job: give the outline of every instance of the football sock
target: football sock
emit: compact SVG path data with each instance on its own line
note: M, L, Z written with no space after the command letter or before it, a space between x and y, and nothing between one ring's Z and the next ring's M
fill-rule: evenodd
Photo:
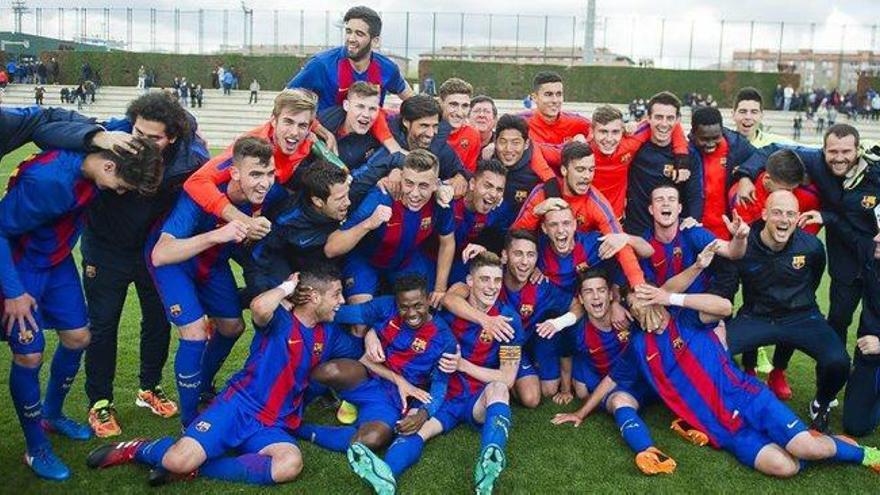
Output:
M271 457L258 454L245 454L237 457L223 457L208 461L199 468L199 475L205 477L214 479L266 486L275 484L271 471Z
M231 350L238 339L238 336L232 337L228 337L216 330L208 341L202 361L201 373L202 375L202 382L205 386L213 382L215 376L228 356Z
M864 457L864 449L860 446L851 444L835 437L831 436L830 438L834 441L836 448L836 452L832 459L839 462L852 463L861 464Z
M25 439L27 450L32 453L36 448L47 444L48 440L40 425L42 417L41 408L39 378L40 366L33 368L21 366L13 361L11 365L9 382L11 395Z
M388 449L384 459L386 463L391 469L396 479L410 467L416 463L419 459L423 450L425 442L417 433L412 435L398 436Z
M357 429L353 426L329 426L310 424L303 424L297 429L295 433L297 437L311 442L325 449L337 452L346 452Z
M174 367L177 387L180 404L181 423L186 427L197 415L197 411L202 384L201 362L207 342L203 340L191 340L179 339L179 346L175 358Z
M70 389L79 369L82 356L84 349L70 349L60 344L56 349L51 365L50 374L42 412L44 417L53 419L61 417L64 400Z
M134 458L137 462L147 465L153 468L160 467L164 456L176 441L171 437L163 437L158 439L145 443L136 450Z
M618 426L624 440L631 449L636 453L641 452L654 445L653 440L647 427L638 415L637 411L631 407L620 407L614 413L615 420Z
M490 444L494 444L503 450L505 448L511 423L511 417L510 408L508 404L501 402L494 402L487 407L486 416L486 420L482 428L481 443L481 452Z

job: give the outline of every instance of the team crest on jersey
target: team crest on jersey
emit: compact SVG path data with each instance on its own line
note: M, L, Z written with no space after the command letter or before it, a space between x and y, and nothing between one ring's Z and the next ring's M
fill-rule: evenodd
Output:
M679 246L675 246L672 251L673 257L680 258L683 256L683 252L681 247Z
M665 164L663 170L663 175L668 178L674 178L675 172L675 168L673 164Z
M467 150L469 148L470 144L469 140L465 138L460 141L460 146L463 150Z
M589 267L589 265L585 262L581 262L583 263L579 263L576 267L576 271L579 273L583 273L587 271Z
M173 304L169 309L171 316L176 318L182 314L182 309L181 305L177 304Z
M526 199L528 195L528 191L524 190L516 190L514 198L517 203L521 203L522 202Z
M576 219L579 226L587 222L584 215L582 214L578 215L577 215Z
M33 342L35 338L34 332L28 329L20 328L18 335L18 339L19 343L23 345L27 345Z
M624 343L628 342L630 333L629 330L625 330L618 332L616 336L619 342Z
M679 350L684 346L684 342L682 338L680 336L678 337L677 337L673 340L672 345L674 350Z
M872 195L864 195L861 201L861 206L867 209L874 208L877 203L877 197Z
M792 259L792 264L791 262L792 267L799 270L805 266L805 255L799 255L797 256L793 256Z
M85 276L88 278L95 278L96 276L96 266L92 265L86 265L85 268Z
M534 313L534 306L531 304L522 304L519 309L519 311L520 315L524 318L528 318L530 316Z
M426 230L430 229L432 223L432 219L431 217L427 217L422 219L421 218L420 229L422 230Z
M418 353L422 353L426 350L427 342L423 339L419 338L415 338L411 344L411 348L414 352Z
M632 154L630 153L626 153L620 158L621 163L628 163L632 158Z
M314 355L318 355L322 353L323 351L323 343L321 342L316 342L313 344L313 348L312 352Z
M196 430L203 433L208 431L211 428L212 424L206 421L199 421L195 426Z
M492 342L493 338L492 334L487 330L486 329L482 329L479 336L479 340L483 343L488 343Z

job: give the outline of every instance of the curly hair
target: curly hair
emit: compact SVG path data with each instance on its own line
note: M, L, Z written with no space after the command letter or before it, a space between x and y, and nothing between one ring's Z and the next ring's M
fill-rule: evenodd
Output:
M154 92L139 97L131 102L126 111L126 116L133 124L139 116L146 120L160 122L165 125L165 134L171 139L177 138L187 135L191 132L189 119L187 113L179 103L162 92Z

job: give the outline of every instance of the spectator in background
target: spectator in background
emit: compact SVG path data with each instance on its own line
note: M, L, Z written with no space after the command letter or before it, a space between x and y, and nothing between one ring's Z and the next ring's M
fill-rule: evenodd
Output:
M41 106L43 105L45 90L42 85L39 85L34 88L34 95L36 104Z
M191 108L195 108L196 104L196 84L194 83L190 83L189 91L190 101L190 106Z
M242 72L240 68L232 67L233 81L233 89L237 90L240 89L240 85L242 77Z
M36 71L39 84L44 85L47 81L47 67L41 59L37 64Z
M6 65L6 83L3 84L4 88L6 84L14 82L16 77L17 67L15 60L10 60Z
M872 90L873 94L871 98L871 116L872 120L880 120L880 93Z
M433 78L431 73L428 73L425 78L422 84L422 93L427 94L433 97L437 95L436 84L435 80Z
M48 79L49 84L57 84L59 73L59 66L58 62L55 57L51 57L47 65L47 69Z
M705 106L710 107L717 108L717 103L712 95L713 94L708 94L705 102Z
M66 87L62 87L60 91L60 95L61 103L69 103L70 101L70 90Z
M258 101L258 92L261 90L260 85L257 79L253 79L249 87L250 91L249 104L256 104Z
M143 94L145 93L147 72L144 65L141 65L138 70L137 89L141 90L140 93Z
M81 77L82 81L92 80L93 76L93 72L90 64L87 60L81 67Z
M783 111L790 111L791 107L792 100L794 96L794 90L790 84L784 88L783 93Z
M189 96L189 84L186 79L186 77L182 77L178 90L178 102L180 105L185 107Z
M223 82L225 78L225 74L226 72L224 67L222 64L217 67L217 84L216 89L223 89Z
M202 107L203 97L203 89L201 85L197 85L194 91L194 95L198 106L200 108Z
M784 98L784 91L781 84L777 84L776 88L774 92L773 99L774 108L777 110L782 110L783 106Z
M223 95L231 95L231 91L234 81L234 74L230 71L224 71L223 80L222 79Z
M6 86L9 84L10 80L9 76L8 76L7 72L0 69L0 90L5 90Z
M793 138L795 141L799 141L801 137L801 131L803 127L803 119L799 111L793 119Z

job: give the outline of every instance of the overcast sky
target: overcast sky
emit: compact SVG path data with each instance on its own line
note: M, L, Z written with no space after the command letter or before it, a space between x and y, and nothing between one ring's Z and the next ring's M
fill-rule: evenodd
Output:
M700 0L597 0L596 44L635 58L651 58L663 66L683 67L691 54L694 68L718 62L719 43L723 60L729 60L734 49L747 49L751 37L753 48L778 48L780 36L780 21L784 21L782 44L784 50L807 48L834 50L880 49L880 33L871 25L879 22L877 0L859 0L820 2L800 2L792 9L793 2L778 0L743 0L719 2ZM414 57L435 47L489 44L491 30L491 45L533 46L557 46L583 45L586 1L535 0L465 0L423 1L380 0L362 2L382 12L385 25L382 49ZM223 40L223 9L229 9L228 43L242 44L243 26L240 0L117 0L83 0L49 1L28 0L28 7L43 7L42 35L57 36L60 27L56 7L69 8L64 18L64 37L69 38L79 32L73 7L96 9L113 5L109 38L123 40L127 37L124 7L161 9L157 16L156 48L170 52L174 47L174 8L182 8L179 44L181 51L196 52L198 47L197 14L185 12L206 8L205 20L203 48L207 51L216 49ZM278 44L298 45L301 39L307 44L338 44L341 32L334 25L345 9L360 2L334 0L281 2L250 0L245 3L255 10L254 43L271 45L276 42L273 9L279 9ZM151 41L148 11L135 11L133 33L136 50L150 49ZM88 36L103 36L104 24L101 10L88 10L87 25ZM13 28L6 0L0 6L0 31ZM35 17L33 13L24 20L24 32L35 32ZM403 13L411 10L409 38ZM516 14L520 14L519 37L516 33ZM306 11L300 31L300 8ZM546 34L543 15L550 16ZM466 12L463 29L459 12ZM694 25L693 44L690 37L691 21ZM323 9L330 10L329 24ZM434 25L433 11L440 12ZM749 20L758 21L752 30ZM722 37L721 20L725 21Z

